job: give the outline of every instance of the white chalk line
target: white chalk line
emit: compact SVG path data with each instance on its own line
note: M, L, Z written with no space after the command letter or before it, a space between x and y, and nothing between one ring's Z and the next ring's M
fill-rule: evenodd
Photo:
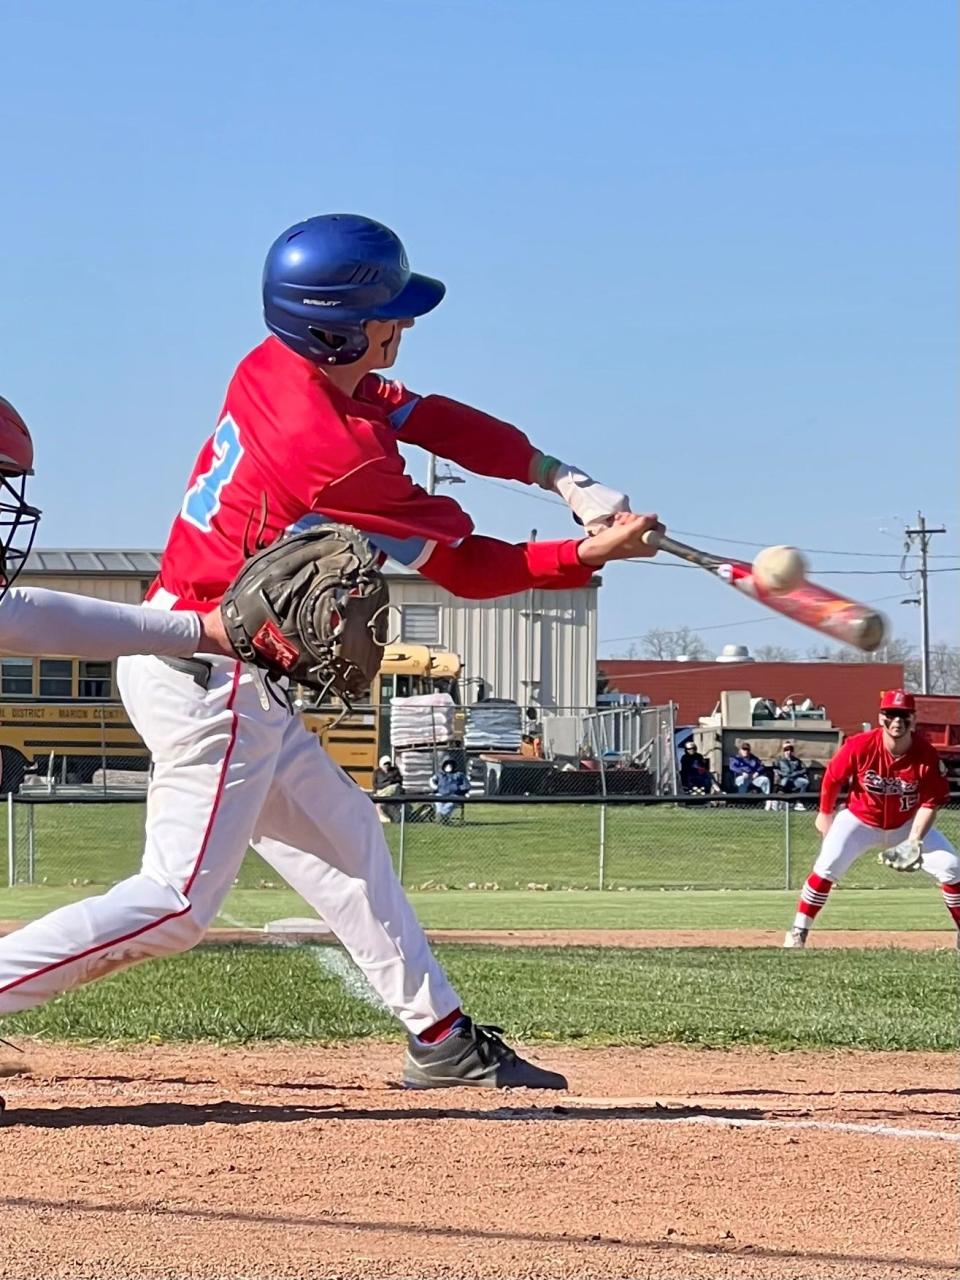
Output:
M315 963L330 976L338 979L348 995L378 1009L386 1009L385 1005L360 971L349 957L335 947L312 945L306 947Z
M708 1115L653 1115L646 1113L632 1117L614 1116L619 1123L630 1122L641 1124L692 1125L737 1128L753 1127L758 1128L852 1133L885 1138L931 1140L960 1144L960 1133L935 1129L917 1129L878 1123L872 1124L838 1121L798 1120ZM583 1121L584 1102L572 1097L560 1106L569 1107L569 1116L548 1108L502 1108L492 1114L504 1119L531 1119L561 1123L566 1120ZM591 1110L591 1117L602 1121L604 1107ZM606 1109L617 1111L616 1100L610 1099L604 1105Z
M350 958L336 947L305 944L299 941L284 938L282 934L264 934L271 944L302 949L309 953L314 962L328 975L338 980L348 995L378 1009L385 1009L385 1005ZM219 916L229 927L246 930L254 927L221 911Z
M871 1124L838 1121L794 1120L748 1117L741 1118L709 1115L677 1116L638 1115L634 1122L646 1124L693 1125L735 1128L751 1127L758 1128L850 1133L897 1139L939 1140L960 1145L960 1133L933 1129L908 1128L877 1123ZM270 937L273 944L306 950L317 965L326 973L339 981L348 995L376 1008L385 1009L385 1005L349 957L335 947L306 944L286 939L280 934ZM490 1114L506 1119L531 1119L545 1121L582 1120L584 1116L575 1114L565 1117L552 1109L528 1108L524 1109L504 1108ZM254 927L221 912L220 916L231 928L246 929ZM612 1110L622 1105L637 1105L632 1103L617 1103L616 1099L605 1099L602 1107L598 1108L596 1118L601 1120L603 1108ZM572 1110L592 1104L571 1097L569 1104Z

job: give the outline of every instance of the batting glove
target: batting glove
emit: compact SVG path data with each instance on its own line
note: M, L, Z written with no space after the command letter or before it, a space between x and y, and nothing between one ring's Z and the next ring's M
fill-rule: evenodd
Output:
M553 474L551 487L559 494L570 508L577 520L591 533L610 525L615 515L630 510L629 498L622 493L598 482L578 468L560 463Z

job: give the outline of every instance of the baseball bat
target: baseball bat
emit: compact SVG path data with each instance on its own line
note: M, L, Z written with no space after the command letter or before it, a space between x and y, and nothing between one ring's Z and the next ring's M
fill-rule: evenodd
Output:
M643 535L645 543L704 569L746 595L799 623L864 652L874 652L883 644L886 636L886 622L883 615L868 606L838 594L805 579L792 589L771 592L755 579L751 564L702 551L652 530Z

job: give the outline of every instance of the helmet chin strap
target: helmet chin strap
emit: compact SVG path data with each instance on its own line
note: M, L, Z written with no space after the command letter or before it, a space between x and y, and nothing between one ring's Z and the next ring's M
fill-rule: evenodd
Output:
M310 333L316 343L325 350L320 362L332 365L345 365L353 363L362 357L368 349L368 343L366 335L362 328L340 333L311 326Z

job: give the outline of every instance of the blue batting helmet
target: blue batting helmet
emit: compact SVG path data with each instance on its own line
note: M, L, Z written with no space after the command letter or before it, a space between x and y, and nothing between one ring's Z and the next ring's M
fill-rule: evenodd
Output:
M348 365L363 356L368 344L362 325L367 321L413 318L431 311L444 297L445 287L439 280L411 272L403 245L395 233L377 221L352 213L314 216L285 230L268 251L263 276L264 317L269 330L301 356L321 364Z

